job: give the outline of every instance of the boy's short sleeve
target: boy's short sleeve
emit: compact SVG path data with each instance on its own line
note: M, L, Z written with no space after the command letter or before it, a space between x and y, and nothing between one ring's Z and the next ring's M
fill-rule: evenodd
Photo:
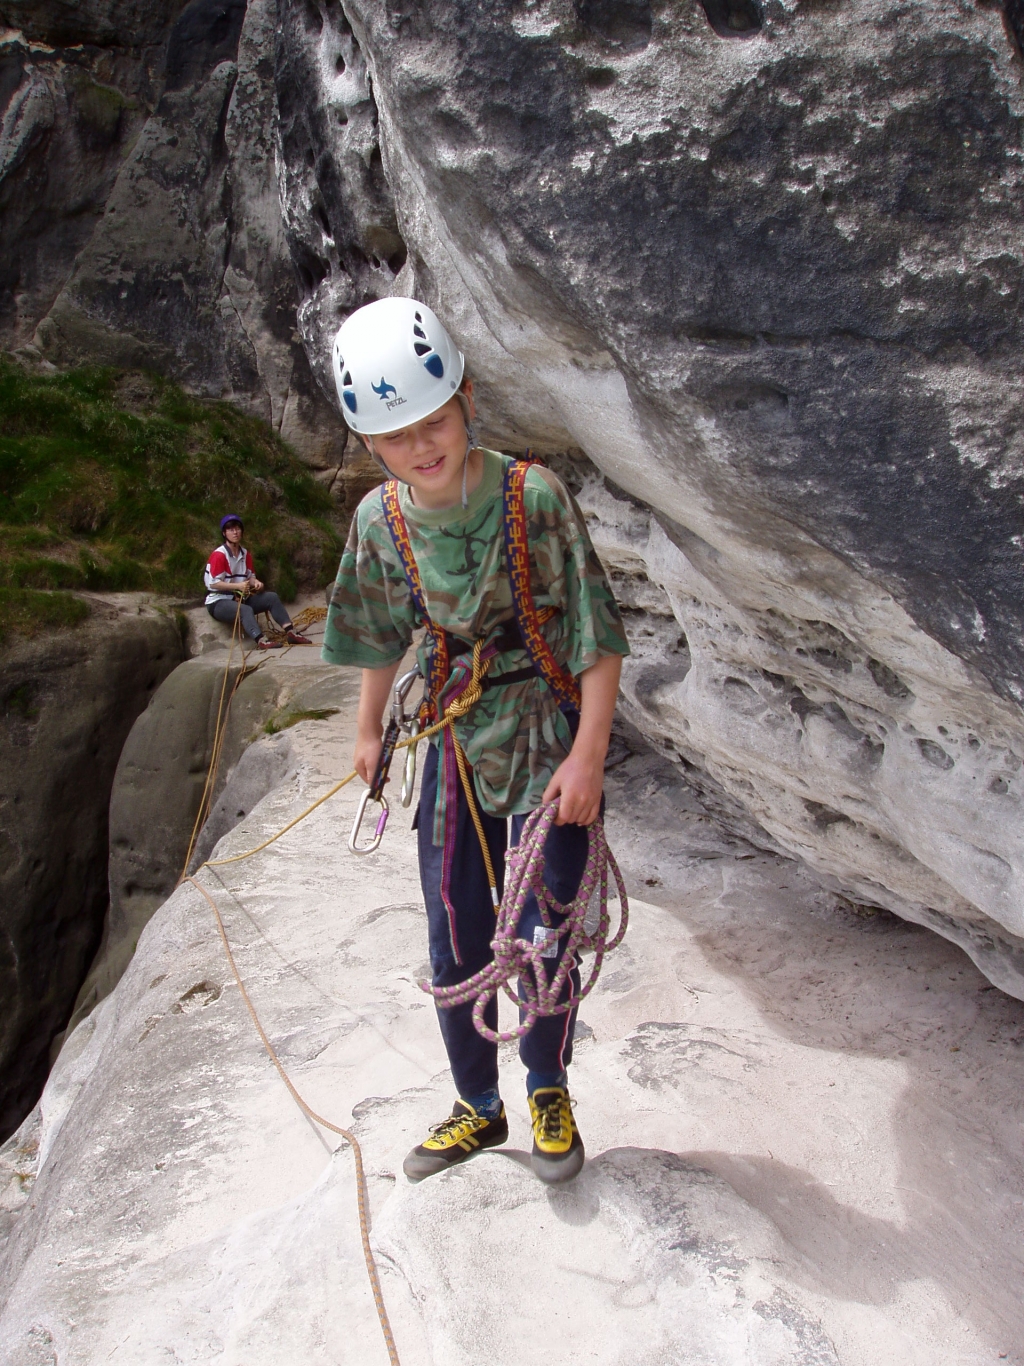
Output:
M552 625L563 636L555 651L576 677L606 655L628 656L630 652L621 617L605 573L591 541L583 513L563 483L549 471L535 466L528 474L524 489L533 572L539 580L537 597L549 599L559 610L560 620Z
M415 626L414 610L410 594L382 515L379 490L372 490L361 503L353 520L329 603L322 653L325 662L373 669L386 667L400 660L409 648Z

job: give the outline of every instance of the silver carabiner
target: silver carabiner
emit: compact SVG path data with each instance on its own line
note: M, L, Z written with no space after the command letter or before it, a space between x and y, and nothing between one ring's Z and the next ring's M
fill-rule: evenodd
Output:
M357 810L348 843L349 851L357 855L365 855L375 852L379 846L388 820L389 806L386 797L382 794L379 800L381 809L373 837L369 843L361 847L357 846L357 840L368 802L371 797L371 788L366 788L362 794Z
M418 718L415 714L411 717L407 716L405 710L405 701L416 679L422 676L418 667L414 667L395 682L394 686L391 716L401 731L414 738L419 732L420 728ZM413 799L416 769L416 744L407 747L400 801L404 808L410 807Z
M409 745L406 751L406 755L401 792L401 804L403 808L407 808L412 804L415 782L417 755L417 745L414 743ZM409 735L414 740L418 736L420 728L418 718L411 721L409 728Z
M391 716L400 729L409 732L410 718L406 716L404 703L416 679L422 676L417 665L398 679L394 685L393 691Z

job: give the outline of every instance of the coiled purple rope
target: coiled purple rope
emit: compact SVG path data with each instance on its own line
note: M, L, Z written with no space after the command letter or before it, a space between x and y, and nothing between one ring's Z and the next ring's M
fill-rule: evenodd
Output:
M464 982L448 987L434 987L425 981L419 985L444 1009L474 1001L472 1016L477 1031L492 1043L507 1042L527 1034L539 1017L565 1013L575 1008L596 984L605 955L619 945L628 925L628 901L621 873L608 846L601 817L588 828L588 855L576 898L565 906L554 900L543 883L545 841L558 811L558 801L536 809L525 822L519 844L507 852L505 888L492 941L493 961ZM501 989L520 1008L522 1020L517 1029L493 1032L485 1023L482 1012ZM545 944L532 944L517 936L518 925L530 890L535 896L549 935ZM578 994L560 1002L559 997L580 950L594 950L594 960L590 975ZM552 935L567 939L557 970L549 983L541 952L550 949ZM619 926L613 939L608 939L610 920L608 909L609 872L613 878L620 901ZM586 933L585 922L595 890L599 891L599 917L594 933ZM566 917L558 928L552 923L551 911ZM513 988L512 981L518 976L522 999Z

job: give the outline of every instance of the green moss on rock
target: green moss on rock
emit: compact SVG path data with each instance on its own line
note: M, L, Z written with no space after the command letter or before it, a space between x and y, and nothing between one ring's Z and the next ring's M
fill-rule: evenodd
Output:
M259 575L285 599L325 585L333 575L341 549L341 528L331 499L268 425L225 404L198 399L156 376L106 369L83 369L42 376L0 356L0 587L9 590L151 591L175 596L199 597L204 560L219 541L218 521L225 511L237 511L246 521L246 543L253 549Z
M88 618L91 610L87 602L67 592L45 592L0 586L0 644L12 635L33 636L43 631L77 626Z

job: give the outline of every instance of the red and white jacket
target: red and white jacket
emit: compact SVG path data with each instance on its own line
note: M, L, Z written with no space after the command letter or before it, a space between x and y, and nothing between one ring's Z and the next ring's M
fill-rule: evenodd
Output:
M244 547L240 547L236 555L225 543L213 552L205 568L204 580L208 593L205 601L207 605L218 601L225 597L224 593L212 591L214 583L242 585L253 573L253 563L251 555Z

